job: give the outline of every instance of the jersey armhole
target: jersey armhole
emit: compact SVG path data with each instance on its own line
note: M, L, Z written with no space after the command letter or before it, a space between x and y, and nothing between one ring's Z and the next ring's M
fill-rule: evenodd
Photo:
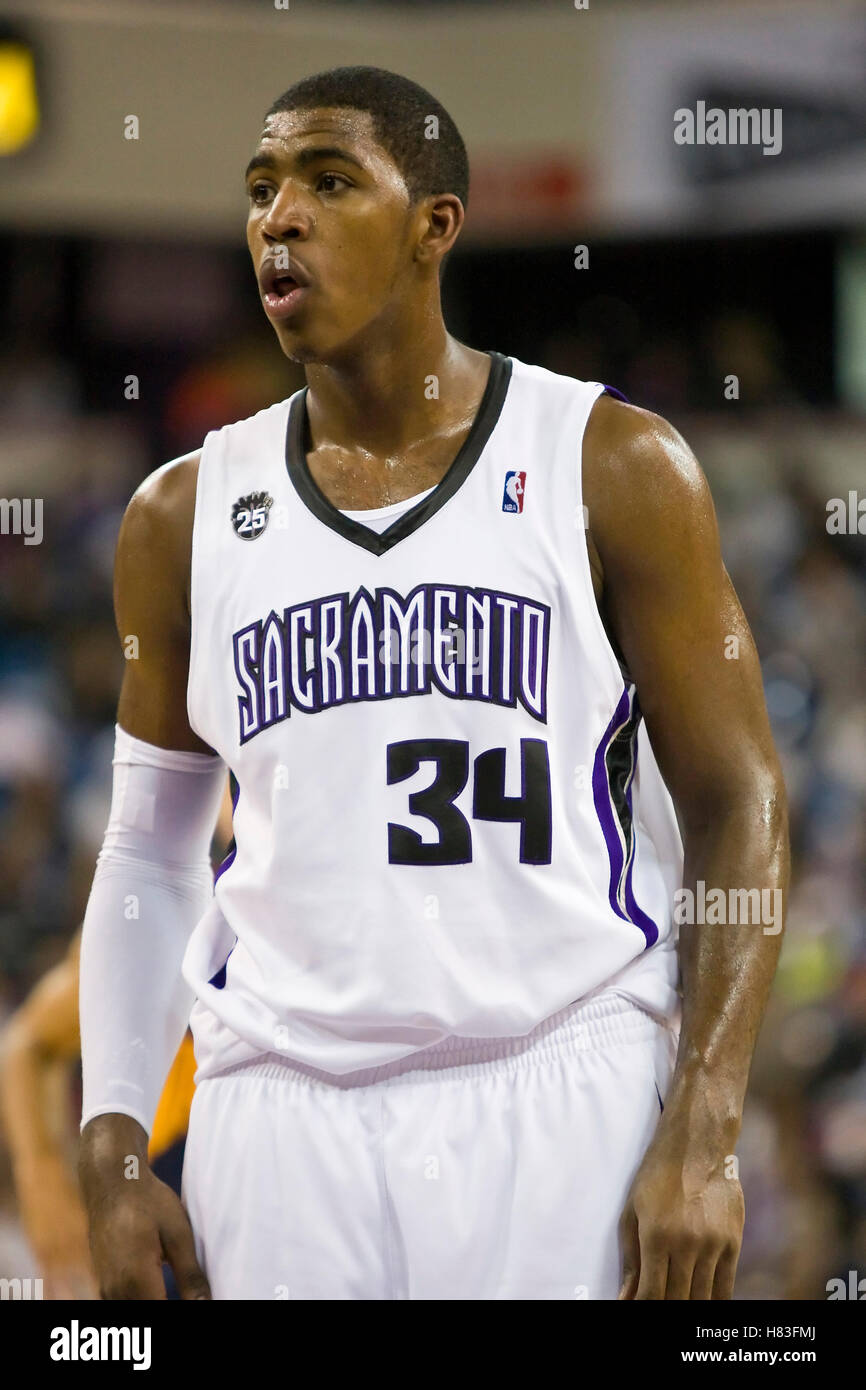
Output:
M208 451L213 439L213 432L206 436L200 452L196 478L195 500L190 541L190 636L186 703L188 723L192 731L207 744L208 741L197 726L193 717L191 697L197 668L198 634L200 625L198 619L198 570L201 559L201 539L205 533L202 515L204 509L203 494L203 469Z
M606 652L614 674L618 692L632 683L612 645L599 610L594 588L587 539L589 520L584 503L583 480L584 447L586 433L593 408L602 395L610 394L630 405L626 397L616 389L601 383L591 383L598 388L587 407L581 435L576 467L573 471L573 479L577 500L574 516L579 518L583 537L583 545L578 547L581 556L579 566L583 578L584 588L592 622L599 637L602 649Z
M608 394L626 404L632 404L628 397L617 388L606 384L603 387L603 394Z

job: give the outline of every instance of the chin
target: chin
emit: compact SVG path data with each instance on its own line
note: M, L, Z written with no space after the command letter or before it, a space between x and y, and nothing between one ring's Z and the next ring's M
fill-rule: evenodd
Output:
M303 340L292 334L287 334L284 339L277 334L283 353L288 360L300 364L314 362L319 360L319 354L312 344Z
M283 334L277 333L281 348L287 359L300 365L320 364L324 366L337 364L361 350L362 338L357 334L329 339L327 334L323 335L323 340L314 341L316 335L308 336L304 328L287 324Z
M319 359L318 354L309 346L296 344L289 347L283 347L284 354L288 360L301 365L318 361Z

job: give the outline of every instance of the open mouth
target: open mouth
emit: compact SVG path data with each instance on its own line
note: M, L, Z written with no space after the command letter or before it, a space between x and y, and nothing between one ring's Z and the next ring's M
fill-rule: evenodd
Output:
M291 260L288 269L274 263L274 259L268 256L260 269L259 276L263 305L267 314L273 318L287 318L293 315L295 311L304 301L310 286L309 276L304 266Z
M303 300L307 287L288 274L281 274L273 279L270 287L263 293L263 304L266 312L273 317L284 318L294 313L296 306Z

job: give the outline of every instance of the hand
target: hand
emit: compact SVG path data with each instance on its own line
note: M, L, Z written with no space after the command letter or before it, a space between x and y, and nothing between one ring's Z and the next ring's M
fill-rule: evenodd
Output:
M96 1299L97 1289L90 1258L86 1216L77 1186L63 1158L57 1153L45 1153L16 1165L16 1182L21 1220L44 1282L45 1299Z
M619 1226L625 1266L619 1300L730 1300L741 1246L744 1221L744 1199L739 1181L724 1176L723 1159L715 1154L689 1152L685 1145L659 1134L647 1153L633 1183Z
M91 1254L102 1298L108 1300L166 1300L162 1263L167 1262L172 1268L181 1298L190 1300L211 1299L208 1283L196 1257L192 1229L181 1201L172 1189L155 1177L146 1160L147 1137L142 1127L125 1115L98 1116L86 1126L82 1136L81 1179L89 1220Z

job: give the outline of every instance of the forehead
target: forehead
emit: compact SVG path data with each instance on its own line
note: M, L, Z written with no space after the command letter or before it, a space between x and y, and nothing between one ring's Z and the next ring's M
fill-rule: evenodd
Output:
M393 159L376 140L373 131L373 119L370 113L352 108L312 108L271 114L265 121L257 148L270 154L289 158L303 148L320 144L337 145L345 148L369 168L377 170L394 167Z

